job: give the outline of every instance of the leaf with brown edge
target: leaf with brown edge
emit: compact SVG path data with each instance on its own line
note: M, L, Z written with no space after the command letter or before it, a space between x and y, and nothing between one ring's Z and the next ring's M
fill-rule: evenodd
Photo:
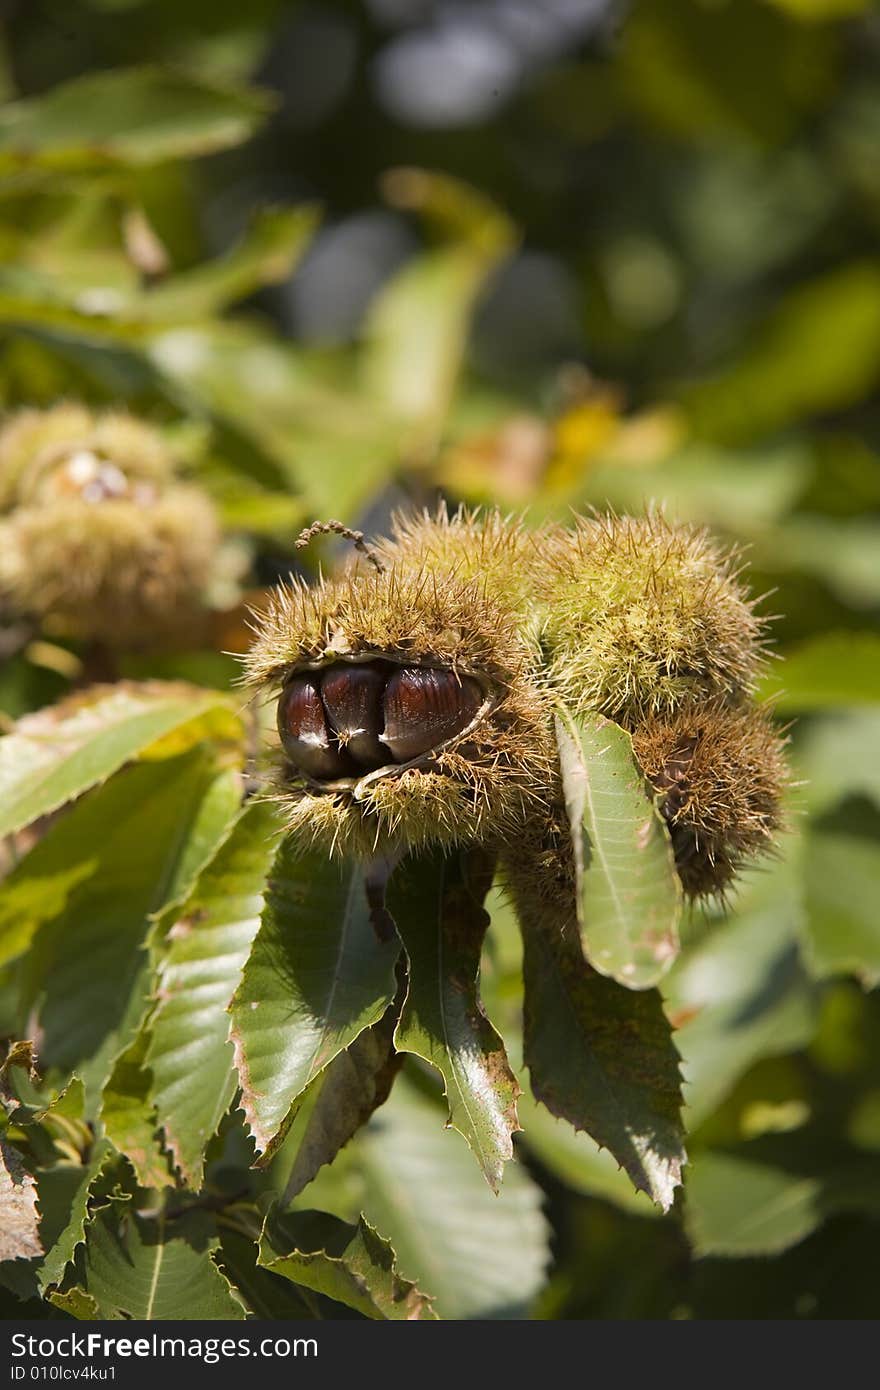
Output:
M684 1136L680 1118L681 1090L678 1055L658 991L631 991L594 971L584 960L573 922L561 922L549 913L531 912L521 906L520 915L524 941L524 1060L530 1071L533 1094L554 1114L589 1134L602 1147L608 1148L636 1186L667 1210L671 1205L685 1159Z
M126 1156L133 1168L141 1186L151 1188L173 1185L168 1159L160 1144L156 1109L151 1096L152 1076L146 1061L148 1035L143 1027L128 1046L117 1056L103 1091L101 1117L105 1134L118 1151Z
M395 964L400 951L398 940L380 940L366 890L364 867L360 863L330 861L320 850L303 851L290 837L282 842L270 871L260 925L231 1005L231 1032L245 1115L264 1163L278 1147L292 1122L294 1105L320 1073L366 1029L379 1021L396 993Z
M409 860L391 878L387 901L409 959L409 984L395 1039L397 1050L421 1056L442 1074L449 1107L449 1124L461 1133L473 1151L490 1186L498 1192L505 1163L513 1157L512 1134L520 1128L515 1105L521 1090L511 1069L501 1039L486 1016L479 995L480 954L489 919L482 905L492 882L493 861L482 852L474 850L445 856L441 853Z
M201 1182L205 1148L233 1099L236 1085L232 1044L228 1041L228 1008L259 925L267 874L278 843L280 825L274 806L265 802L250 802L233 825L212 859L203 869L186 902L160 922L161 938L157 943L157 1001L150 1020L146 1062L152 1075L151 1098L159 1117L167 1147L184 1179L197 1188Z
M597 971L633 989L644 989L657 983L671 966L679 951L678 930L682 893L668 830L646 787L644 777L634 755L630 735L616 724L591 713L577 718L564 709L555 721L561 773L574 853L576 905L581 938L586 956Z
M260 1243L259 1265L302 1286L341 1302L371 1319L414 1320L435 1318L430 1299L411 1282L400 1277L393 1248L361 1217L354 1226L324 1212L304 1211L293 1213L270 1213Z
M290 1202L309 1184L323 1166L330 1163L388 1096L403 1059L393 1046L393 1036L399 1010L393 1005L378 1023L365 1030L326 1069L312 1084L298 1109L287 1143L296 1146L296 1154L285 1191L285 1199Z
M190 741L168 742L169 736L210 716L220 717L225 735L236 729L241 738L242 726L235 716L233 701L226 695L180 682L147 681L95 686L20 720L12 732L0 741L0 835L6 835L50 813L108 777L129 761L165 739L161 755L170 757L190 746Z
M0 1261L37 1259L44 1251L40 1240L35 1179L27 1170L18 1152L10 1145L0 1139L0 1212L2 1216L0 1223Z

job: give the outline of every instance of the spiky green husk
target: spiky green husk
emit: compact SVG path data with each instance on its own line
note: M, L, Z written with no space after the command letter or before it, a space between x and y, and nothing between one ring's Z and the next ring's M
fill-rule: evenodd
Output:
M166 489L154 504L146 508L124 500L93 507L70 498L43 506L21 507L0 523L0 586L14 610L39 617L48 630L61 634L103 641L115 646L138 645L175 632L192 620L210 577L220 537L213 506L198 490L181 485Z
M558 528L545 536L541 548L545 565L537 570L538 598L544 613L542 643L548 656L550 679L566 703L575 711L595 710L631 729L646 715L672 711L684 704L721 694L732 699L751 688L761 660L761 625L734 572L731 559L720 553L702 530L671 525L659 515L642 518L608 516L579 520L573 530Z
M91 429L93 416L86 408L75 403L65 402L47 411L23 410L12 416L0 432L0 512L7 511L21 500L20 487L22 478L41 456L56 456L58 450L66 450L71 442L87 437Z
M415 768L364 778L354 791L317 791L282 765L277 795L286 808L291 830L338 853L372 854L436 844L499 843L518 833L529 818L540 813L551 768L549 695L537 681L536 651L525 630L525 585L509 581L514 556L528 541L494 514L482 520L462 515L451 518L445 514L397 525L395 537L376 548L383 572L361 559L340 578L310 586L297 582L276 591L246 662L246 680L257 688L278 689L292 670L304 665L373 656L409 664L434 663L484 678L494 693L494 704L479 725Z
M749 705L747 690L761 659L760 627L730 565L701 531L671 526L660 518L597 518L533 533L499 515L441 512L395 522L393 536L372 551L384 572L362 557L340 578L310 586L297 582L275 593L247 661L247 679L258 688L278 690L295 668L373 655L407 663L427 661L489 678L504 697L483 724L423 767L364 778L354 793L320 791L283 768L278 791L294 832L340 853L394 853L396 849L476 840L500 848L512 888L529 910L571 911L573 866L551 730L551 711L560 699L576 711L598 710L629 728L647 775L659 789L681 738L694 741L687 800L668 809L682 883L692 896L723 891L742 861L767 847L776 826L784 771L779 742L768 716Z
M75 454L87 452L114 464L130 479L164 484L174 478L174 461L163 439L152 427L124 412L93 413L85 407L73 402L64 402L47 411L25 410L13 416L0 433L0 511L41 500L48 474Z
M735 709L717 700L702 706L690 706L670 716L650 716L633 733L633 748L646 777L659 795L661 809L669 825L678 871L686 892L693 897L724 893L745 861L770 851L781 822L780 799L789 779L783 752L785 740L775 728L768 709L745 704Z
M77 403L65 402L45 412L26 410L13 417L0 433L0 553L0 594L6 610L38 619L49 632L120 646L140 645L176 635L196 618L213 575L221 535L212 502L196 488L176 482L174 461L161 435L147 424L123 412L94 413ZM115 477L122 477L122 494L95 501L78 494L65 470L72 460L93 459L95 468L112 463Z

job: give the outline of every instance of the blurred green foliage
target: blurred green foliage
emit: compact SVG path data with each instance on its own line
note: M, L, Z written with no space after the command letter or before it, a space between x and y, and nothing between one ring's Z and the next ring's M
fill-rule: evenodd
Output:
M764 686L792 727L792 827L777 861L752 874L728 905L693 915L664 993L684 1060L690 1159L684 1198L662 1219L592 1143L522 1098L527 1131L508 1207L492 1205L457 1138L443 1135L418 1072L299 1200L354 1221L360 1209L395 1243L401 1274L424 1285L442 1313L560 1318L877 1317L880 1166L880 737L880 10L868 0L664 0L531 6L531 27L517 28L515 6L386 3L170 0L14 0L5 7L0 76L8 101L0 116L0 402L6 410L68 396L128 406L158 423L252 551L255 586L308 562L292 548L299 526L317 516L381 530L392 506L444 496L564 518L572 507L641 509L651 500L743 547L779 652ZM146 830L185 785L205 862L223 821L223 770L183 743L169 765L144 762L102 792L120 801L112 857L136 865ZM238 1316L226 1279L245 1289L252 1308L289 1310L276 1275L247 1262L229 1229L217 1273L218 1238L180 1239L167 1271L169 1303L197 1284L206 1316ZM83 951L64 937L64 902L88 900L91 880L60 880L46 839L43 916L0 923L6 959L37 933L33 991L65 1001ZM0 668L0 708L8 720L47 704L66 688L80 654L32 641ZM80 1064L143 1003L142 981L123 998L55 1017L43 1044L52 1065ZM196 873L159 835L127 890L126 930L136 934ZM509 1041L518 1033L518 947L507 909L497 904L484 968L486 1007ZM95 1267L88 1294L52 1296L80 1317L121 1297L105 1207L85 1258ZM130 674L229 681L207 641L204 650L128 659ZM76 1247L79 1167L67 1181L57 1249ZM129 1221L130 1311L140 1314L141 1224ZM462 43L508 76L475 92ZM433 52L435 69L458 101L441 109L418 64ZM11 1290L27 1301L36 1291L18 1261L0 1267ZM88 913L98 960L107 888L98 884ZM60 826L69 841L87 833L88 801ZM40 1125L57 1148L63 1092ZM399 1200L413 1173L420 1194L408 1216ZM122 931L105 969L127 969ZM235 1133L215 1162L235 1166ZM88 1181L100 1182L104 1152L97 1150ZM151 897L160 859L166 893ZM316 1300L338 1288L316 1277Z

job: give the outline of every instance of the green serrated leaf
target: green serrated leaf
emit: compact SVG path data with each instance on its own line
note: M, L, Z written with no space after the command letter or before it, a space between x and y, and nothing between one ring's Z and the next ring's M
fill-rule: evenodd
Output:
M586 1132L576 1131L570 1123L552 1115L526 1092L518 1104L523 1128L523 1144L527 1151L539 1160L554 1176L575 1192L604 1199L625 1210L648 1218L660 1216L658 1209L644 1192L636 1190L626 1172L617 1162L609 1149L600 1147Z
M245 1115L259 1150L268 1157L283 1137L293 1103L325 1067L366 1028L378 1021L390 1004L396 991L394 967L399 951L399 942L379 939L367 899L362 865L337 863L318 851L302 853L288 839L281 845L271 870L260 927L231 1006L233 1040Z
M219 1242L212 1223L204 1213L192 1210L173 1217L161 1212L149 1216L132 1211L130 1202L112 1201L99 1210L86 1229L85 1276L86 1291L95 1301L102 1319L178 1320L184 1312L188 1320L241 1320L246 1316L211 1257Z
M53 707L25 717L0 743L0 837L9 834L52 811L101 781L173 730L196 721L217 707L231 710L230 698L221 693L175 683L146 682L94 687ZM180 749L167 749L168 755Z
M0 118L0 172L8 174L32 169L74 171L127 165L136 167L201 155L233 146L246 139L262 120L268 109L266 97L246 88L214 85L188 76L148 66L121 70L94 72L52 88L45 95L8 104Z
M508 1062L502 1040L485 1015L479 995L480 954L489 918L482 905L491 882L492 866L481 876L475 855L438 856L411 860L392 876L387 902L410 961L408 989L394 1040L397 1050L418 1055L441 1072L449 1108L448 1123L461 1133L474 1153L490 1187L499 1190L504 1165L513 1155L512 1135L519 1127L515 1105L521 1090Z
M212 860L202 872L191 895L167 931L157 970L157 1004L151 1020L146 1062L154 1077L151 1092L170 1152L188 1184L200 1186L205 1147L233 1099L236 1085L232 1044L228 1041L228 1008L259 925L265 881L277 847L279 828L277 813L267 802L250 805L242 814Z
M311 1182L322 1167L331 1162L380 1105L386 1101L402 1061L392 1042L397 1017L396 1006L392 1006L378 1023L366 1029L312 1082L299 1107L286 1141L295 1154L285 1189L285 1199L290 1202Z
M0 892L0 965L24 953L39 928L65 914L73 903L88 895L92 881L101 871L100 846L104 837L104 804L112 804L116 793L107 791L108 803L99 791L87 796L45 834L3 882ZM188 875L197 871L236 812L240 801L240 779L236 769L225 769L214 777L190 830L180 879L185 888Z
M76 1286L66 1291L50 1290L47 1296L50 1303L77 1320L98 1320L101 1315L96 1300L82 1288Z
M584 960L573 922L534 919L525 908L520 916L524 942L524 1061L530 1072L533 1093L554 1115L587 1132L602 1148L608 1148L636 1186L667 1210L671 1204L685 1158L683 1129L680 1121L681 1089L677 1053L658 991L631 991L594 971Z
M292 1213L270 1213L260 1244L259 1264L268 1270L344 1304L371 1319L416 1320L435 1317L430 1300L412 1283L399 1275L395 1255L390 1243L384 1239L361 1217L356 1225L349 1225L326 1213L314 1211L300 1211Z
M167 1156L159 1144L157 1112L151 1093L151 1074L146 1062L148 1035L142 1027L128 1046L116 1059L103 1091L101 1110L101 1119L106 1136L116 1149L128 1159L141 1186L158 1189L173 1184Z
M109 1144L98 1141L87 1164L79 1165L61 1163L38 1173L38 1199L41 1216L40 1230L45 1256L38 1273L40 1288L44 1293L50 1286L60 1283L67 1267L84 1238L85 1227L88 1216L88 1202L94 1184L113 1155Z
M119 1051L125 1048L139 1025L146 1004L147 976L146 938L152 915L185 892L200 867L207 844L206 819L219 831L212 794L218 775L210 749L196 749L173 760L135 764L90 794L52 831L89 860L91 872L70 895L62 912L40 930L23 968L24 986L23 1007L34 1007L42 1029L41 1064L81 1072L94 1103L96 1088L104 1082Z
M681 890L668 831L648 791L633 752L630 736L618 726L594 714L575 719L566 711L555 720L564 792L574 848L578 923L585 952L595 969L632 989L645 989L659 982L678 954L678 921L681 909Z

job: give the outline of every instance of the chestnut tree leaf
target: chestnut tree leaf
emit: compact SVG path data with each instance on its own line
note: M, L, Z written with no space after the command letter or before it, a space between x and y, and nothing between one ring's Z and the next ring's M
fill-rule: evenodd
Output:
M166 1144L185 1180L197 1188L201 1181L205 1146L231 1103L237 1085L227 1011L259 924L265 883L281 831L276 810L268 803L256 802L245 809L201 875L183 908L173 914L160 949L156 983L157 1003L149 1025L146 1064L152 1074L151 1095L163 1129Z
M62 911L43 924L22 966L22 1012L33 1010L42 1030L41 1065L81 1072L92 1106L118 1055L137 1033L147 1000L149 971L146 942L152 916L187 891L214 838L223 830L228 803L216 794L217 781L227 779L228 770L218 772L212 749L203 747L162 762L137 763L88 795L49 834L61 837L74 858L86 860L89 870L66 899Z
M59 1283L83 1240L88 1216L88 1201L95 1183L113 1156L113 1149L107 1141L99 1140L85 1164L59 1163L38 1172L38 1200L40 1212L40 1235L46 1254L37 1272L41 1291Z
M482 905L492 880L492 864L482 877L474 852L411 859L392 876L387 903L407 952L409 963L408 989L394 1041L398 1050L420 1056L442 1074L449 1110L448 1123L461 1133L473 1151L489 1186L499 1190L504 1165L513 1155L512 1134L520 1128L515 1105L521 1090L508 1062L502 1040L486 1016L479 995L480 954L489 918Z
M577 918L585 953L595 969L632 989L650 988L665 974L679 953L678 928L682 896L668 830L647 789L628 734L616 724L592 713L576 718L566 710L555 719L563 786L574 848Z
M416 1320L436 1318L430 1299L411 1282L399 1276L394 1250L362 1216L355 1225L350 1225L329 1214L316 1211L299 1211L290 1213L270 1212L260 1243L259 1265L300 1285L338 1301L371 1319Z
M385 1013L396 992L394 969L400 942L379 935L368 903L363 865L333 861L319 850L303 851L289 838L282 843L270 871L260 926L231 1005L232 1036L245 1116L259 1151L268 1157L286 1133L292 1105L333 1059Z
M533 1094L553 1114L587 1133L603 1148L608 1148L634 1184L667 1210L671 1205L685 1159L683 1130L680 1119L681 1089L677 1054L659 993L655 990L631 991L592 969L583 959L574 924L532 915L524 905L520 915L524 941L524 1062L529 1069Z
M143 1026L131 1042L117 1057L103 1091L101 1117L105 1134L119 1152L125 1154L132 1167L141 1186L156 1189L173 1184L168 1158L160 1143L156 1108L151 1097L151 1075L146 1063L147 1034Z
M219 1242L211 1219L204 1213L193 1209L170 1218L164 1212L137 1214L129 1201L112 1200L99 1210L87 1226L84 1264L86 1292L95 1300L102 1319L179 1320L183 1311L192 1320L242 1320L246 1314L211 1257Z
M298 1108L286 1142L296 1152L285 1190L285 1199L290 1202L308 1185L323 1166L330 1163L388 1096L402 1061L401 1055L395 1051L393 1038L397 1015L396 1005L392 1005L379 1022L361 1033L311 1084Z
M51 812L117 771L121 766L180 727L192 724L218 708L231 716L234 705L229 695L177 682L121 682L113 686L97 686L45 710L24 717L10 734L0 740L0 836L7 835ZM181 750L168 746L165 756Z
M0 1208L3 1218L0 1224L0 1261L28 1260L41 1256L43 1251L39 1230L36 1183L32 1174L28 1172L17 1150L0 1139Z

